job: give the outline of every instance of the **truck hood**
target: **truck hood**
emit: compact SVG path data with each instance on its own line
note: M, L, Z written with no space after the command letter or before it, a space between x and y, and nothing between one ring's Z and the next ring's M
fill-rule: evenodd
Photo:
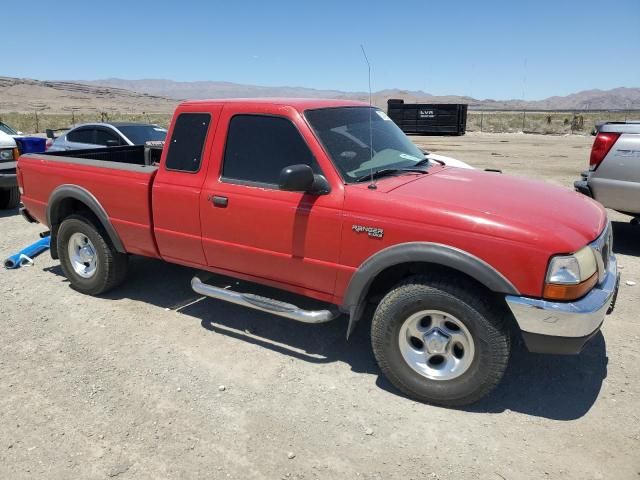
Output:
M600 204L585 196L566 188L530 179L470 169L442 168L428 174L414 177L404 176L407 181L388 189L388 194L407 205L422 206L421 210L427 210L426 221L442 221L444 225L458 224L458 228L535 245L550 244L557 251L572 252L594 240L603 229L607 221L606 211Z
M0 148L14 148L16 147L16 143L13 137L1 131L0 132Z

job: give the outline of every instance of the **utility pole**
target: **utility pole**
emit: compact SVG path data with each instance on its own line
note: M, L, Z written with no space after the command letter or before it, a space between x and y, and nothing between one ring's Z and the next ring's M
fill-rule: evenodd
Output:
M39 133L40 132L39 123L38 112L41 112L50 108L44 104L36 103L32 103L27 105L34 110L35 120L35 133Z

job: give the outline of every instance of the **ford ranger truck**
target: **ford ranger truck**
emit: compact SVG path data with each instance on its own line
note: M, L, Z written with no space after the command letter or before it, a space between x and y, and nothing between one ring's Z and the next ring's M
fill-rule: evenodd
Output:
M141 255L233 278L233 288L224 288L199 275L190 282L196 293L306 323L320 323L343 318L348 336L362 318L371 319L371 344L380 369L399 390L418 400L449 406L467 405L481 398L499 382L508 364L513 339L523 339L530 351L545 353L577 353L599 330L606 314L613 309L618 282L611 227L603 207L583 194L537 181L469 169L453 168L428 159L381 110L363 103L337 100L228 99L184 102L177 108L158 162L146 155L142 146L23 155L17 163L25 217L49 226L52 258L58 259L73 288L84 294L99 295L121 284L127 275L128 256Z

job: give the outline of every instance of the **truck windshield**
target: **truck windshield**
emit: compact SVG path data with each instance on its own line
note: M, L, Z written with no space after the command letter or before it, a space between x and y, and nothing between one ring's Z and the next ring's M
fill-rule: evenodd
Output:
M0 122L0 131L1 131L9 135L16 135L19 133L13 129L6 124L2 122Z
M118 129L135 145L143 145L149 141L164 141L168 130L152 125L127 125L125 126L119 126Z
M305 117L321 141L334 163L348 183L359 181L370 172L398 170L428 165L421 150L416 147L387 115L379 109L371 107L338 107L305 111Z

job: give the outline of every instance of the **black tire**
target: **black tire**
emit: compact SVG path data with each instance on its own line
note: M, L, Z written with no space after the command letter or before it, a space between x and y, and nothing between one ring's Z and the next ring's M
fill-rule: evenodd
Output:
M84 294L97 295L107 292L122 283L126 277L128 265L128 256L115 250L101 226L96 226L90 219L80 215L73 215L66 218L60 226L57 235L57 248L62 269L73 288ZM71 237L74 233L79 233L87 237L95 248L97 259L95 271L90 278L85 278L77 273L74 269L71 262L68 245Z
M373 350L379 366L390 382L409 397L432 404L453 407L474 403L494 388L500 381L505 371L510 353L510 335L505 323L506 312L486 298L476 285L454 276L432 275L419 275L410 278L399 284L384 297L377 307L372 322L371 338ZM467 328L474 342L475 353L467 370L454 379L430 379L414 370L403 357L399 344L400 334L403 323L412 315L422 310L437 310L453 315Z
M20 193L18 187L12 187L8 189L0 189L0 209L14 209L18 207L20 199Z

